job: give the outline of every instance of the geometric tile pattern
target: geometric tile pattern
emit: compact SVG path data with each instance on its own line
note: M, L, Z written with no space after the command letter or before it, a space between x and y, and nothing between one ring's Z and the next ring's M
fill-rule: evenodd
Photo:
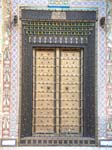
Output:
M2 9L1 0L0 1L0 139L2 135L2 127L1 129L2 124L2 120L1 115L2 117L1 113L2 115L2 90L3 92L2 87Z
M19 93L19 82L18 84L19 78L19 44L18 46L19 39L18 26L14 26L13 21L13 19L14 15L18 15L18 5L33 5L38 7L39 5L39 8L44 7L48 9L47 7L50 1L46 0L12 0L12 2L9 1L11 0L4 0L4 10L8 10L4 12L4 20L6 20L5 31L6 35L4 50L4 79L4 83L3 88L4 86L3 99L3 119L2 117L3 125L3 137L17 138L18 134L18 113ZM107 127L106 120L106 90L106 39L106 35L105 30L100 27L99 25L99 21L101 17L105 17L106 15L106 3L103 1L78 1L70 0L69 3L70 8L75 10L76 8L81 9L90 10L95 9L93 8L98 9L98 21L96 29L98 30L97 34L96 45L96 52L98 68L97 72L98 76L97 80L98 106L98 128L99 138L106 138L106 131ZM8 15L8 19L7 21L5 16ZM112 54L108 57L112 59ZM11 12L11 19L10 17L9 12Z
M106 83L107 96L106 94L107 98L107 104L106 102L107 110L107 127L106 125L107 129L107 138L112 138L112 1L111 1L109 2L108 3L107 18L108 25L107 26L107 59L106 57L107 62L106 67L107 67L106 76L107 74L106 82L107 84Z

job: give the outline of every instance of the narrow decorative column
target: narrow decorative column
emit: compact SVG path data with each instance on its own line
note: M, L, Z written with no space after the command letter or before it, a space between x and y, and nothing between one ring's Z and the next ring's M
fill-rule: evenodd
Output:
M3 12L3 48L2 46L3 54L3 92L2 109L2 138L9 138L10 134L10 125L9 121L10 115L10 102L11 96L10 92L11 93L10 89L11 77L11 48L10 49L11 44L9 43L11 43L10 38L11 40L11 15L10 17L11 9L11 1L9 0L2 0Z

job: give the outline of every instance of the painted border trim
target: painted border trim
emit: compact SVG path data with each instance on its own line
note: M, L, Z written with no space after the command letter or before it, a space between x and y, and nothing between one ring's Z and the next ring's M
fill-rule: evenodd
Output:
M61 9L66 8L70 8L70 6L53 6L49 5L48 8L53 8L51 9L56 8L63 8Z

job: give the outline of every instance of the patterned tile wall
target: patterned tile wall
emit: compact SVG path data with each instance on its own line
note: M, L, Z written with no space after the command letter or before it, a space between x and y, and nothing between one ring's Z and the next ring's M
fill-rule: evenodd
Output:
M2 121L2 116L1 118L2 114L2 7L1 0L0 1L0 138L2 136L1 132L2 134L2 127L1 129L2 123L1 125Z
M106 57L107 61L107 73L106 71L107 77L107 82L106 80L107 84L106 86L107 94L107 138L112 138L112 1L110 0L109 4L108 2L107 17L107 59Z
M5 106L11 106L6 109L8 113L2 119L3 121L3 129L5 128L6 129L4 134L3 132L3 137L5 137L5 133L7 132L7 137L16 138L17 138L18 134L18 115L19 91L18 87L19 71L19 57L18 41L19 35L18 30L18 26L14 26L13 21L13 19L14 15L18 15L18 10L17 12L18 5L34 5L39 6L39 8L43 6L47 8L48 4L51 3L55 4L55 1L41 0L12 0L11 5L9 0L9 5L7 1L8 6L6 10L11 12L11 17L9 18L11 23L10 26L8 25L9 28L6 28L7 32L6 35L9 34L8 38L11 42L11 44L7 44L10 46L6 48L6 53L4 50L4 58L5 62L7 59L7 64L6 66L4 62L4 75L7 75L6 82L10 84L10 86L7 85L4 90L4 96L3 103L5 103ZM72 0L68 1L68 3L71 8L74 9L78 8L89 9L97 8L98 10L98 28L97 26L98 33L98 37L95 42L99 44L96 48L97 50L96 54L98 59L97 64L98 62L98 90L97 88L98 94L98 121L99 125L98 128L99 138L106 138L106 38L105 29L102 29L99 25L99 21L101 17L105 17L106 15L106 4L103 0L101 1L77 1ZM11 88L10 90L11 92L12 93L8 92L7 86ZM4 0L4 4L5 4L4 8L5 10L6 5ZM11 77L9 73L9 71L11 73ZM6 45L7 43L9 41L6 41ZM10 63L11 61L11 65L10 67ZM4 80L4 84L5 86L5 82ZM11 32L11 37L10 35Z

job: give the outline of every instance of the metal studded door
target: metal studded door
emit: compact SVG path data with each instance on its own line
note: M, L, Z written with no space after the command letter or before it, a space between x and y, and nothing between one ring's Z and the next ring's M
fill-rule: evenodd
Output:
M83 68L81 70L81 56L82 50L80 49L74 49L66 48L68 49L54 48L49 49L47 48L39 48L35 50L33 50L33 125L32 129L34 135L39 134L43 134L47 133L52 134L80 134L82 130L81 111L82 100L81 99L81 92L82 94L81 85L82 75L81 71Z
M80 49L73 49L67 48L69 49L62 49L61 52L61 60L60 65L61 69L60 78L60 88L61 86L60 95L60 106L61 110L60 111L60 115L61 119L60 128L61 133L72 133L81 134L82 128L81 115L82 111L81 113L82 98L81 100L82 88L81 90L82 84L81 86L82 75L81 70L83 70L83 66L81 65L82 61L82 50Z
M22 28L22 40L21 42L22 46L21 55L22 59L21 68L20 108L19 127L19 145L35 145L33 146L45 145L97 145L97 95L96 91L97 79L96 63L95 34L97 15L96 11L61 11L43 10L31 10L22 8L20 12L21 12L20 16ZM64 18L59 19L57 14L64 15ZM57 16L54 20L54 13Z
M55 113L54 109L55 109L54 105L55 101L55 92L56 94L55 87L55 50L53 49L38 49L33 51L33 133L54 133L54 127Z

